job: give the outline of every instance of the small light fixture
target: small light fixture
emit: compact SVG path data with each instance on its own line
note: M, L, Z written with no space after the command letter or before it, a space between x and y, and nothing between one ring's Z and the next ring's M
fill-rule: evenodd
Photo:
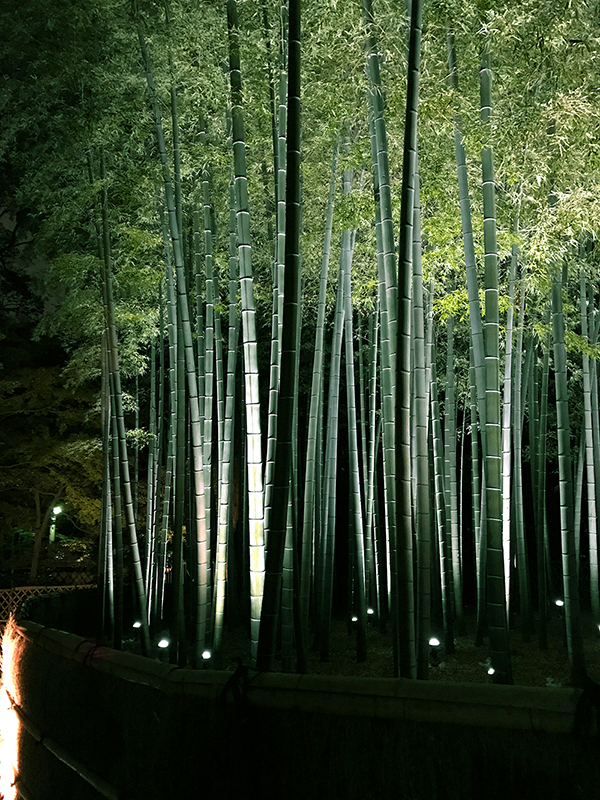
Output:
M62 514L62 507L59 505L58 505L53 508L53 514L55 515L59 515L61 512Z
M488 676L489 675L491 675L495 674L495 670L493 667L489 667L487 671Z
M168 647L169 645L169 640L165 638L162 638L158 643L158 647L163 649Z
M564 606L564 602L562 599L559 599L555 600L555 605L558 607L562 607Z
M374 613L374 609L370 608L367 609L367 614L369 615L373 615Z
M205 660L209 660L210 659L212 655L210 650L204 650L202 654L202 658Z
M431 637L429 641L429 645L432 647L438 647L440 644L440 640L435 637Z
M352 622L356 622L358 621L358 617L356 616L352 616L351 620Z
M133 628L140 628L141 626L141 622L139 621L135 621L133 624Z

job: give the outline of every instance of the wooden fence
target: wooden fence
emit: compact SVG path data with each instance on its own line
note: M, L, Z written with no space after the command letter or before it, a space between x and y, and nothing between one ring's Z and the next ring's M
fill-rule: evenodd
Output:
M87 573L81 575L88 582L84 583L77 582L66 585L22 586L0 589L0 627L3 627L7 621L11 613L15 613L25 601L32 597L65 592L70 592L76 590L94 588L96 583L89 582L92 576Z

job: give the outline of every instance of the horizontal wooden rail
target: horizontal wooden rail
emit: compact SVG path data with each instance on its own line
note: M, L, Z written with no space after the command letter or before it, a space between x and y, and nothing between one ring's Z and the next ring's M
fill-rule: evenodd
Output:
M75 772L101 795L109 800L121 800L115 788L76 759L59 744L43 734L33 721L31 721L5 688L4 690L22 726L35 740L49 751L59 760Z
M508 686L488 684L417 681L404 679L260 673L249 670L241 676L233 694L253 706L325 714L393 719L428 723L433 722L489 728L523 730L567 735L573 731L577 706L582 694L581 689ZM153 687L166 694L187 694L213 702L220 701L237 678L230 672L182 668L138 655L99 646L74 634L48 628L20 618L17 625L17 634L62 658L69 659L124 680Z

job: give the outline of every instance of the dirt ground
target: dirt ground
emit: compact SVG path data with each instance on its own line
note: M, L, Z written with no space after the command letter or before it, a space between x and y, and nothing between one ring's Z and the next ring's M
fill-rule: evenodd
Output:
M567 686L570 682L570 669L567 651L564 619L558 610L552 610L548 625L548 649L540 650L537 628L530 642L524 642L518 616L514 621L509 637L513 683L528 686ZM356 662L356 639L345 621L337 620L332 623L330 657L326 662L321 661L318 653L309 646L307 650L307 671L312 674L361 676L366 677L393 677L393 657L391 633L382 634L375 625L370 625L368 631L368 660L362 663ZM491 683L493 679L488 674L489 643L487 638L481 647L475 646L475 614L468 610L465 615L466 635L455 637L455 654L446 654L442 646L431 649L429 680ZM600 683L600 634L588 612L582 612L582 624L587 672L593 680ZM238 657L249 664L249 643L245 632L238 628L225 631L223 642L223 667L230 670Z

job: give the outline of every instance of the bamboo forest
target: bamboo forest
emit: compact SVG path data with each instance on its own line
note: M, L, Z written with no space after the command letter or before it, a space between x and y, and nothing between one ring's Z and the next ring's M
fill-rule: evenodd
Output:
M451 652L469 611L495 683L512 683L509 625L545 649L547 619L560 606L573 682L586 679L583 618L600 627L598 532L600 485L599 331L600 289L596 236L600 226L600 5L594 0L407 0L321 0L97 0L11 0L0 11L1 114L2 336L6 339L17 316L29 330L32 352L49 338L63 348L60 381L85 407L87 433L73 434L65 417L62 456L38 471L95 541L107 642L122 648L131 597L142 654L157 658L159 639L173 664L224 669L223 637L232 622L248 632L250 665L259 670L306 672L306 652L329 658L332 620L348 621L357 661L367 660L369 627L392 632L388 676L427 679L433 635ZM21 397L6 363L0 376L4 410ZM2 456L2 503L10 487L5 470L20 458Z

